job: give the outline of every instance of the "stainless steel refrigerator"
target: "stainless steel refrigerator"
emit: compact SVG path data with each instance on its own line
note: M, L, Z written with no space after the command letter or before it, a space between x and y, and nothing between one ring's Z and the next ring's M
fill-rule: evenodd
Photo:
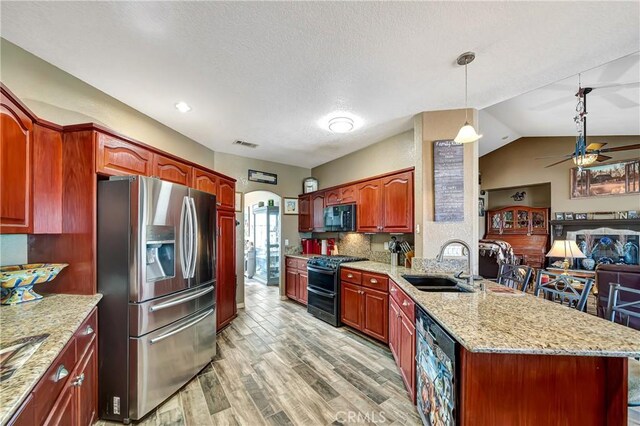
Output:
M216 203L213 195L154 178L130 176L113 178L98 183L98 248L98 291L104 295L99 306L99 401L100 418L128 423L140 419L179 389L211 361L216 352L215 257Z

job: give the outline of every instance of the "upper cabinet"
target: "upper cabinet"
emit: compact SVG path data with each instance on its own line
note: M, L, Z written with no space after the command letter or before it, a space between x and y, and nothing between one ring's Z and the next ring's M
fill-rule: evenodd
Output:
M153 153L147 149L111 136L101 133L97 133L96 156L96 166L97 172L107 175L136 175L149 176L154 174L152 164Z
M304 195L299 197L299 207L298 224L298 228L299 232L310 232L313 230L311 212L311 195Z
M2 87L0 105L0 181L1 185L0 198L0 232L25 234L42 233L60 233L62 229L62 132L56 125L38 124L25 107L13 100L7 91Z
M352 204L357 202L357 190L356 185L351 185L349 186L336 188L326 191L325 196L325 206L329 206L345 204Z
M192 185L192 167L174 159L158 154L154 154L153 163L153 176L163 180L187 186Z
M217 204L219 209L235 210L235 183L231 180L220 178L219 179L217 197L216 196Z
M191 186L196 189L202 191L215 195L217 195L218 189L218 177L211 173L205 171L198 168L193 168L193 181Z
M383 196L383 188L381 179L377 179L357 184L358 199L356 209L357 221L357 232L383 232L383 212L382 208Z
M396 232L400 233L409 232L413 232L414 200L413 186L413 172L407 172L380 179L383 191L383 232Z
M324 193L314 193L311 197L311 209L312 225L313 231L318 232L324 231L324 217L325 195Z

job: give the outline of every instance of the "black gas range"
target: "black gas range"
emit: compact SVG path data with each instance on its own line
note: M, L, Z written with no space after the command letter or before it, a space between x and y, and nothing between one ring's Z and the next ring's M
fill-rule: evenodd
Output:
M307 264L308 278L308 312L320 319L336 327L341 325L340 318L340 300L339 269L341 264L349 262L363 261L369 259L351 256L317 256L310 259Z

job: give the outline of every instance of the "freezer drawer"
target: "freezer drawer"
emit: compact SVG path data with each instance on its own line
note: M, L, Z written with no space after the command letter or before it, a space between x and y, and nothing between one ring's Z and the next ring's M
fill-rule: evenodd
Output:
M138 304L130 303L129 308L130 319L129 326L129 335L133 337L138 337L165 326L203 309L213 307L215 302L215 286L209 285L186 290Z
M130 359L130 419L138 420L175 392L186 383L211 361L216 352L215 339L215 308L205 309L167 326L138 338L130 337L129 355Z

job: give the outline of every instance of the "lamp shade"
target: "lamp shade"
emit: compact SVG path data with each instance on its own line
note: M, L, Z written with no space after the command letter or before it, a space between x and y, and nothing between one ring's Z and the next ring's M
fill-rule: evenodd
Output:
M550 251L546 255L546 257L569 258L585 258L586 256L582 252L574 241L566 240L556 240L553 244Z
M470 143L478 140L483 136L477 134L475 129L472 125L467 122L465 122L464 126L460 129L457 135L454 140L457 143Z

